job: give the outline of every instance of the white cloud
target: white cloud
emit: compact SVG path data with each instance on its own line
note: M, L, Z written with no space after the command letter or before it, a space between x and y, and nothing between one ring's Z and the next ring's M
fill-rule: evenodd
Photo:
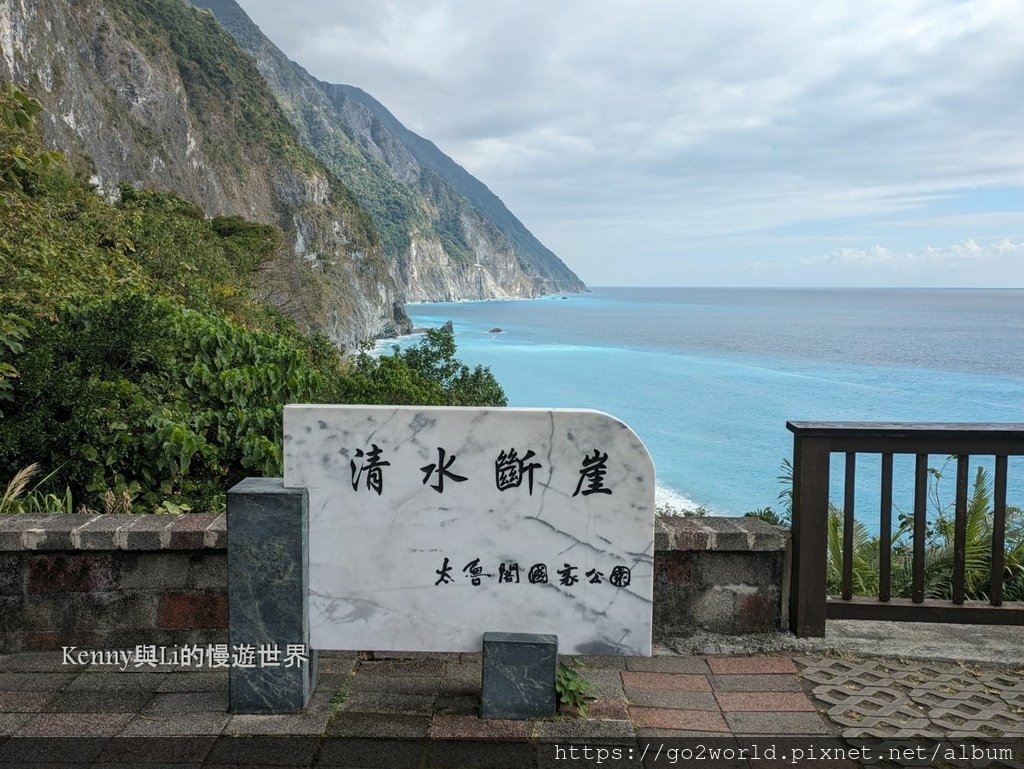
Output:
M880 245L876 245L868 249L843 248L816 259L798 259L799 264L835 264L850 265L872 269L878 267L894 267L904 269L914 269L923 266L945 269L968 269L979 263L997 260L1007 263L1013 261L1024 260L1024 244L1016 244L1008 240L982 246L971 238L958 243L939 247L928 246L916 251L898 252Z
M1024 237L1020 218L983 219L988 212L944 210L938 218L928 206L971 189L1024 186L1024 101L1019 96L1024 73L1024 4L1005 0L850 0L831 2L736 0L714 4L661 0L629 5L611 0L491 0L485 4L469 0L352 0L344 4L319 0L290 4L260 0L241 0L241 4L285 52L323 80L359 85L489 185L543 239L558 241L560 255L593 282L629 247L662 252L659 268L672 270L668 248L689 238L725 238L804 225L878 220L891 229L898 215L923 239L929 219L951 228L959 214L962 228L952 239ZM850 246L870 263L883 259L859 241ZM587 226L602 231L601 245L585 238ZM749 250L734 255L741 265L754 258ZM899 253L923 252L923 242Z

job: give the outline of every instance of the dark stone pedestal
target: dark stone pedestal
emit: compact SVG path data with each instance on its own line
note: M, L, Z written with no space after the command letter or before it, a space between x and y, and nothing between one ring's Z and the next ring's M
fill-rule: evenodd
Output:
M557 708L555 681L557 658L557 639L556 635L488 632L483 635L482 702L481 716L485 719L509 719L524 720L529 718L554 716Z
M295 712L306 707L315 687L317 675L316 653L309 649L308 598L308 506L306 489L285 489L281 478L247 478L229 490L227 503L229 638L233 664L229 669L229 708L232 713L265 714ZM289 658L289 648L299 645L306 659ZM237 662L251 663L251 667L238 666Z

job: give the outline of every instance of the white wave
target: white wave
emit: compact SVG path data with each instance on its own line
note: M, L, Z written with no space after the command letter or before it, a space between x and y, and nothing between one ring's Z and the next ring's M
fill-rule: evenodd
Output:
M676 490L671 489L656 482L655 495L655 506L659 508L667 508L672 511L677 511L679 515L684 511L694 511L703 506L697 502ZM711 515L715 512L705 507Z

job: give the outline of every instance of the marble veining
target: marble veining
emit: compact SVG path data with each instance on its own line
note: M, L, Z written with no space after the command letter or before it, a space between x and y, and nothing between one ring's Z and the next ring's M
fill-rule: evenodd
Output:
M480 651L484 631L557 634L561 653L650 654L653 559L654 466L640 439L625 424L602 412L564 409L506 409L288 405L284 412L284 486L309 490L309 607L311 646L317 649L368 649L406 651Z

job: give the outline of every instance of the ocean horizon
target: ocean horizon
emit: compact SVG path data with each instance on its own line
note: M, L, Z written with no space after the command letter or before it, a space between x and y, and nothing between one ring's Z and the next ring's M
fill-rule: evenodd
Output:
M437 327L452 320L459 358L468 364L488 366L505 389L509 407L593 408L611 414L632 427L648 447L656 467L658 504L688 509L705 508L712 514L737 515L766 506L780 511L780 467L792 454L792 439L786 421L949 422L1024 422L1024 361L1014 352L1024 348L1024 289L650 288L593 287L590 293L547 296L543 298L412 304L406 307L415 327ZM858 519L877 532L878 458L858 457ZM895 513L912 510L913 457L896 456ZM1011 456L1008 504L1024 504L1024 465ZM832 500L841 503L842 458L833 456ZM951 471L936 488L940 506L952 501ZM992 460L972 459L972 478L976 466L991 468ZM939 470L947 458L933 455L929 464ZM399 346L415 343L415 337L404 337Z

